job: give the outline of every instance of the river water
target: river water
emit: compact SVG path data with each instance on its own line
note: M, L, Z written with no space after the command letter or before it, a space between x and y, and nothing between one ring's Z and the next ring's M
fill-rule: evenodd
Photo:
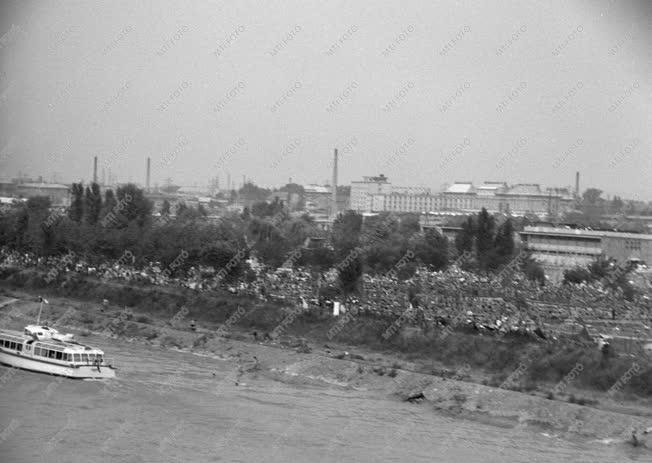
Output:
M236 386L233 363L219 358L116 342L101 338L91 338L88 342L101 348L119 362L118 378L106 381L78 381L0 367L0 461L5 462L207 462L298 461L419 462L601 462L652 461L651 451L616 443L610 445L589 440L571 441L523 428L507 428L443 416L425 404L412 405L360 391L310 385L296 386L262 378L245 377Z

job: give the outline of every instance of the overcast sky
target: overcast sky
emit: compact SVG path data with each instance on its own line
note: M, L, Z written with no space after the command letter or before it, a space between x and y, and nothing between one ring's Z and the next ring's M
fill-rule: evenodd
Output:
M11 177L20 172L66 182L92 179L92 157L98 155L100 169L110 170L122 181L144 183L146 156L152 157L152 185L171 177L177 184L202 185L216 175L224 187L227 170L238 184L244 175L265 186L329 180L333 147L340 148L339 184L348 184L362 175L386 174L394 184L439 187L457 180L500 180L556 186L573 185L575 171L582 171L582 189L592 185L609 193L652 200L652 91L652 10L648 2L594 1L527 2L337 1L237 1L233 2L161 1L3 1L0 11L0 177Z

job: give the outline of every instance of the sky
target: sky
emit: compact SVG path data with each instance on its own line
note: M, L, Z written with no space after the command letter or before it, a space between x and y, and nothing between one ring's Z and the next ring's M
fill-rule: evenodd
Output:
M4 0L0 4L0 177L11 178L19 173L67 182L92 180L93 157L98 156L99 172L112 173L120 181L145 182L146 157L152 158L152 186L171 178L177 185L204 185L215 176L225 188L228 174L236 187L245 176L262 186L281 186L291 180L301 184L330 182L333 148L339 148L339 185L383 172L394 185L439 188L454 181L532 183L559 187L574 185L575 171L581 171L581 188L594 187L631 199L652 200L652 43L652 6L648 1L595 0L555 2L525 1L293 1L62 1Z

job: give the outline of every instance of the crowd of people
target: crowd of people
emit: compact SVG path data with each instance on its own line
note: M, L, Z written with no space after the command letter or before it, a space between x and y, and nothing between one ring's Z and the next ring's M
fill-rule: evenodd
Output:
M354 295L345 295L337 291L337 274L335 270L316 276L306 269L286 269L268 270L252 261L253 275L235 282L222 279L216 269L208 267L192 267L184 271L172 271L155 261L137 268L129 254L116 261L93 265L72 254L54 257L41 257L4 248L0 252L0 267L37 268L53 279L61 279L72 273L96 277L107 281L189 288L196 291L223 289L232 293L246 294L264 301L272 299L284 301L289 306L300 306L307 309L320 307L327 310L337 301L345 311L388 320L408 317L411 323L432 327L461 323L480 330L534 332L552 324L587 322L594 320L637 320L651 326L652 302L646 294L639 295L635 301L628 301L620 294L616 293L599 282L576 284L547 284L543 286L527 279L517 271L509 274L480 275L462 270L454 266L444 271L435 272L419 268L411 279L401 280L393 276L363 275L358 293Z

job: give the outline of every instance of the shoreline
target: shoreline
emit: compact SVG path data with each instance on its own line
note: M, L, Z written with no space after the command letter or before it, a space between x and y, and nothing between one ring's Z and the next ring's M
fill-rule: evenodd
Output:
M108 326L115 317L115 311L102 312L98 305L93 311L81 299L54 297L48 309L51 315L57 314L61 322L52 325L61 330L75 331L79 339L91 334L98 336L199 355L217 355L233 363L243 377L258 375L288 384L307 385L353 389L405 402L407 406L428 406L436 413L446 414L455 418L475 420L502 427L525 427L554 436L562 437L570 435L625 443L629 441L632 429L643 429L652 425L652 405L649 400L640 400L617 402L601 394L592 394L600 403L589 406L548 398L540 391L525 393L502 387L481 384L482 372L463 366L454 371L443 368L437 374L418 372L418 363L408 362L397 353L380 352L363 346L351 346L335 342L320 345L302 338L283 336L273 341L255 341L245 330L233 329L224 336L215 335L215 330L201 328L196 332L166 325L165 318L133 311L134 320L147 318L148 322L130 321L127 329L118 334L90 329L81 322L85 316L93 315L97 324ZM36 314L38 304L29 291L11 291L16 301L0 306L0 315L6 323L6 313L10 319L27 320ZM253 367L242 365L242 356L258 359ZM589 391L569 388L569 392L585 394ZM18 306L19 316L8 310L13 306ZM648 439L647 446L652 448L652 439ZM238 355L224 354L236 350ZM87 309L81 314L80 305ZM63 313L69 320L61 319Z

